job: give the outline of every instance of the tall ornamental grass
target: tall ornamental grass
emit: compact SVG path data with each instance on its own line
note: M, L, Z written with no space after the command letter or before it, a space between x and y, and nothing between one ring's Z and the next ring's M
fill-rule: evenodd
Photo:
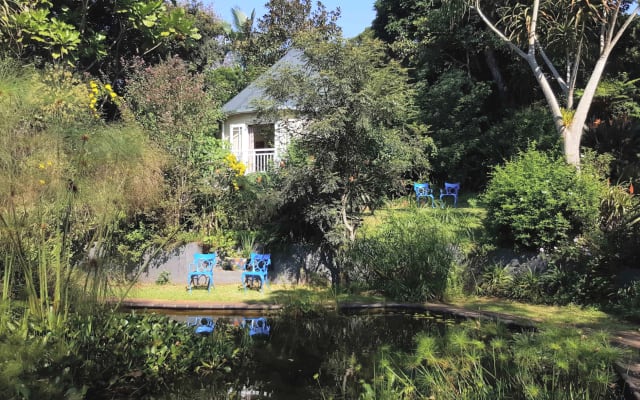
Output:
M473 245L471 240L480 224L480 217L466 210L412 208L402 212L393 212L384 219L384 223L363 231L349 250L347 260L349 273L351 280L394 299L405 301L424 301L442 298L448 293L457 291L459 267L465 262L466 255Z
M616 375L612 365L622 356L622 350L613 347L605 333L588 334L572 328L550 328L535 332L512 332L495 323L484 324L474 321L465 324L461 327L451 326L444 335L433 332L425 332L416 336L415 351L405 354L383 353L374 380L364 384L362 399L437 399L448 400L547 399L616 399L620 396L615 387Z

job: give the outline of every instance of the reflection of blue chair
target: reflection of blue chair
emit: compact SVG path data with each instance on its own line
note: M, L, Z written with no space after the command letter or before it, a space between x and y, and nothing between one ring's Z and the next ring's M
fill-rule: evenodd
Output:
M421 199L425 199L430 198L432 206L435 208L435 201L433 193L433 189L431 189L428 183L414 183L413 187L416 195L416 201L418 205Z
M214 286L213 272L217 259L217 253L205 254L196 253L193 260L188 267L188 290L191 291L192 286L201 286L200 281L201 277L207 278L207 288L209 292L212 286Z
M189 317L187 320L187 326L191 327L195 327L195 334L208 335L213 332L215 325L215 321L210 317Z
M243 328L248 328L250 336L259 335L268 336L270 333L270 327L267 322L266 318L262 317L257 318L245 318L242 323Z
M269 284L268 279L268 267L271 265L270 254L263 254L251 253L250 260L243 268L241 276L241 283L246 292L247 287L252 287L258 283L258 288L262 291L264 284Z
M460 187L460 183L449 183L445 182L443 191L442 189L439 197L442 204L443 209L444 208L444 204L441 199L445 196L451 196L455 199L453 205L455 208L457 204L458 194Z

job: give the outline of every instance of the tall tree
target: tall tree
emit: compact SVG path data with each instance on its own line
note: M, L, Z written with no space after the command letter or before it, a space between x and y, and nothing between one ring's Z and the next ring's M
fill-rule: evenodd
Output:
M312 0L269 0L265 5L267 13L258 20L256 31L251 33L246 31L247 24L252 18L245 19L244 40L238 43L237 48L246 66L261 67L267 67L272 65L283 56L292 45L295 37L298 33L314 30L326 38L334 36L342 31L336 22L340 15L340 8L328 12L322 2L318 1L316 9L312 9Z
M109 75L112 79L122 73L122 59L130 59L134 56L144 57L148 60L195 46L202 37L195 25L195 17L182 6L175 6L163 0L128 0L124 1L102 0L60 0L53 2L46 0L0 0L0 39L3 49L15 56L32 61L58 62L64 60L80 70Z
M332 270L334 283L338 282L340 269L336 261L336 256L344 245L353 240L360 223L360 214L366 209L374 210L390 191L402 188L401 177L417 165L427 168L424 149L431 141L423 135L426 130L411 124L416 115L412 102L413 93L408 83L407 71L396 62L388 62L385 58L383 44L366 37L360 42L339 40L324 42L315 35L304 42L306 67L283 70L266 83L267 92L276 100L269 110L280 113L284 104L295 104L297 118L286 127L295 135L289 156L278 173L281 185L280 223L288 236L315 243L321 250L326 265ZM302 122L304 134L296 135Z
M492 3L494 11L501 17L495 23L483 11L483 2L479 0L466 1L487 25L510 49L527 62L545 98L553 116L556 129L563 139L565 158L571 164L580 166L580 145L589 111L610 55L612 51L635 17L640 11L640 5L630 0L612 0L595 3L588 1L566 1L534 0L532 4L519 2L514 4ZM588 77L578 103L574 104L580 75ZM580 70L590 61L586 54L589 48L594 48L597 55L589 65L591 72ZM552 57L548 50L557 44L563 52L560 57ZM553 62L560 61L565 68L559 70ZM557 90L553 89L548 76L557 84Z

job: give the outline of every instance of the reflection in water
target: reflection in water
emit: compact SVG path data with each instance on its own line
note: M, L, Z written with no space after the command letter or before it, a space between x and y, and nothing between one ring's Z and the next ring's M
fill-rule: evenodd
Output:
M312 318L299 318L259 317L245 318L237 316L217 317L215 323L246 327L251 348L250 356L239 371L232 371L225 393L206 389L204 398L192 393L197 398L259 399L267 398L289 399L358 398L362 387L361 380L372 381L380 348L392 351L409 351L415 347L414 338L418 331L440 336L447 328L444 318L425 314L413 315L403 314L381 315L333 315Z
M270 332L270 326L267 321L266 317L259 317L257 318L244 318L242 325L244 328L248 330L250 336L269 336Z
M212 334L215 326L215 320L211 317L203 317L197 316L195 317L188 317L186 322L187 326L193 327L196 334L204 335L208 335Z

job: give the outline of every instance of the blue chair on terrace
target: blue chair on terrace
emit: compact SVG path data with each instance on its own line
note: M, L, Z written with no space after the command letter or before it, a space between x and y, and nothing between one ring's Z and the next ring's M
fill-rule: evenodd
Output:
M262 291L265 284L269 285L268 278L268 269L271 264L270 254L263 254L251 253L250 259L243 269L241 276L241 283L245 291L248 287L251 288L257 285L259 290Z
M453 197L454 203L453 201L453 205L455 208L457 204L458 194L460 187L460 183L451 183L445 182L444 187L444 189L441 189L441 193L439 197L443 209L445 205L442 201L443 197L448 196L449 196Z
M193 260L188 267L188 289L191 293L192 286L203 286L199 280L206 278L207 288L209 292L214 285L213 270L217 261L217 253L207 254L196 253Z
M413 185L416 196L416 201L419 206L420 200L424 198L425 202L427 198L430 198L432 207L435 208L435 201L432 188L430 188L429 183L414 183Z

